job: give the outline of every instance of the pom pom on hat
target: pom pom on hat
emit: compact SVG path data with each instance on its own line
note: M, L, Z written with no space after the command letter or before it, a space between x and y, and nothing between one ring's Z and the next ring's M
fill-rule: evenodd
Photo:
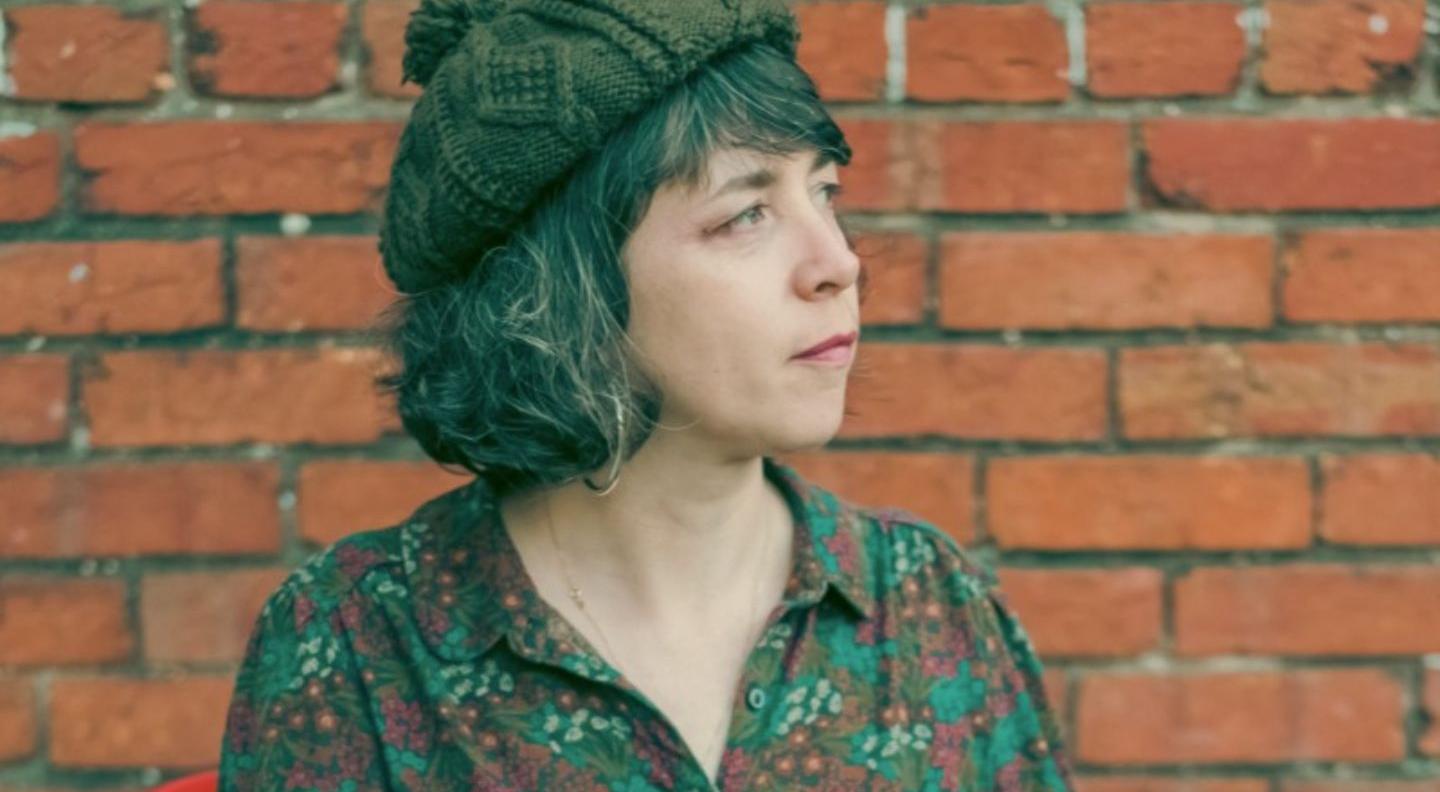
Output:
M448 54L453 52L474 24L493 20L504 0L422 0L418 8L411 12L405 32L405 51L402 61L402 84L409 82L425 86Z

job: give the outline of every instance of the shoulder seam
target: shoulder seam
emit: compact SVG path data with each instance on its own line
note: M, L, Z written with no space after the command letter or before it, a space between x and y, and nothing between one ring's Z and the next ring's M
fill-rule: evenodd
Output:
M393 564L401 564L398 548L398 536L406 522L401 522L390 526L353 532L306 556L301 562L291 569L263 606L260 617L266 619L276 607L283 607L295 597L301 587L308 584L320 575L338 574L346 582L343 588L326 592L333 596L333 601L311 599L318 606L306 621L326 617L346 599L362 581L377 569ZM376 547L383 555L350 576L338 569L337 554L343 549L364 543L367 538L391 533L397 540L394 554L385 547Z
M999 583L994 571L958 542L955 537L914 512L900 507L889 506L885 507L869 507L863 510L883 527L901 525L914 529L954 556L960 566L974 581L980 583L981 593L987 593Z

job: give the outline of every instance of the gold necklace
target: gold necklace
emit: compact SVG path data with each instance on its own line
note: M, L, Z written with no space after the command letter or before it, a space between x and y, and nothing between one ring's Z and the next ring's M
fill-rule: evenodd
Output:
M610 657L612 662L618 666L618 656L611 646L598 622L585 604L581 590L575 583L568 570L563 553L555 536L553 521L547 499L545 503L548 531L553 546L564 578L570 599L591 623ZM748 612L753 614L759 599L760 583L763 578L760 564L756 563L756 580L752 595L751 606ZM723 739L725 727L729 724L728 712L726 717L722 718L710 739L711 744L718 738ZM769 543L767 534L764 550L768 550ZM766 558L763 551L760 559Z

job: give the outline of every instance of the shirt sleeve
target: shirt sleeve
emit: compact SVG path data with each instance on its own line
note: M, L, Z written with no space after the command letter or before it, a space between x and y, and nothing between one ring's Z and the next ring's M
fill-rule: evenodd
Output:
M347 789L351 792L386 790L380 735L369 714L365 690L339 607L323 607L298 584L308 579L302 568L270 596L252 630L229 704L219 766L220 792L259 792L263 790Z
M983 601L999 628L1000 646L1009 657L1009 693L1014 696L1016 706L1004 731L996 734L991 746L992 752L1003 751L1004 756L994 756L1000 789L1028 792L1069 792L1075 788L1069 747L1062 732L1058 715L1052 707L1043 682L1043 665L1028 635L992 576Z

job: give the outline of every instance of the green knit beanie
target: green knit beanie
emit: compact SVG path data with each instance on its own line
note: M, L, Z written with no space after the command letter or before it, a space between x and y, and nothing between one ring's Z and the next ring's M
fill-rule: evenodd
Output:
M800 33L795 18L783 0L423 0L406 25L402 79L424 87L403 130L392 166L378 243L387 274L402 292L413 294L464 276L487 251L499 245L546 187L564 178L585 156L599 148L609 134L707 61L740 45L763 40L794 59Z

